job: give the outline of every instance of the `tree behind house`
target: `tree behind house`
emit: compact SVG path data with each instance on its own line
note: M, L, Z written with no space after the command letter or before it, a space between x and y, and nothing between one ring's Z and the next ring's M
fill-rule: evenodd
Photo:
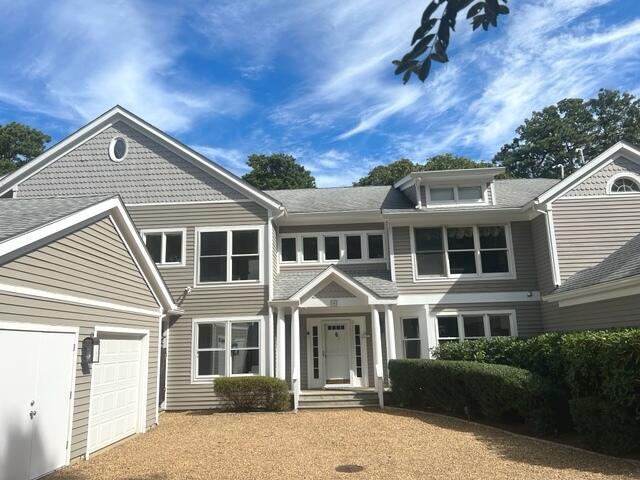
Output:
M305 167L297 163L296 159L290 155L282 153L276 153L271 155L257 154L253 154L248 157L247 164L251 167L251 171L242 177L246 181L257 188L264 190L291 189L316 188L315 179Z
M51 140L50 136L38 130L16 122L12 122L4 125L0 125L0 175L5 175L15 170L42 153L45 149L45 144Z

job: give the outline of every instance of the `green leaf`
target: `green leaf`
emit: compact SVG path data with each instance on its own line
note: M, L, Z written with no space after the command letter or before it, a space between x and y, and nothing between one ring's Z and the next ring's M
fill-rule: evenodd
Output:
M412 46L417 41L426 35L433 27L438 21L438 19L431 19L425 25L421 25L415 32L411 42Z
M433 0L426 8L423 13L423 15L421 21L421 25L426 25L430 19L431 15L435 12L440 5L442 3L438 0Z
M482 11L485 6L485 2L481 1L473 5L468 11L467 15L467 19L474 17L481 11Z
M418 42L410 52L402 58L413 59L421 55L429 48L429 44L435 36L435 34L429 34Z
M408 70L404 73L403 78L403 84L406 84L409 80L411 76L412 72L413 74L412 70Z
M498 8L498 14L502 14L504 15L509 14L510 10L509 9L506 5L499 5Z
M427 77L428 77L431 65L431 58L427 57L422 63L419 68L417 74L419 79L423 82L424 82Z

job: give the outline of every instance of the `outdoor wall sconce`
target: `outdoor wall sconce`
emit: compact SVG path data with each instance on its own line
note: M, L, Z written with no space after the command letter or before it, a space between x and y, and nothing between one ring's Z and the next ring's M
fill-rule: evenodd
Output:
M100 339L91 334L90 336L85 338L82 343L82 364L89 365L95 363L99 363L100 355Z

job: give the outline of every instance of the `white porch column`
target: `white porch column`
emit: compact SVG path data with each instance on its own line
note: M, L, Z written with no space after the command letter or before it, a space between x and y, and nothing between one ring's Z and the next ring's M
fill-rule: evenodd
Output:
M286 380L286 337L284 308L278 305L277 310L277 366L276 371L278 379Z
M378 393L380 407L384 408L383 392L384 394L384 386L383 361L381 339L380 322L379 313L375 305L372 305L372 336L373 346L375 387Z
M393 360L397 358L396 351L395 325L393 311L390 305L385 305L385 324L386 338L387 360Z
M292 383L292 387L294 398L294 410L298 411L298 405L301 388L300 383L300 327L299 310L298 306L292 306L291 327L291 361Z
M274 331L274 315L273 308L269 306L268 316L267 335L267 343L268 345L266 350L268 353L268 360L267 364L268 370L268 376L274 377L275 371L275 354Z

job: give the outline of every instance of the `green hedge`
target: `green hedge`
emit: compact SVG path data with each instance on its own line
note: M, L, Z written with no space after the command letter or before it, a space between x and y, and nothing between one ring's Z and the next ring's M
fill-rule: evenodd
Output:
M501 422L525 422L533 433L548 434L559 430L562 420L554 405L563 402L561 393L541 377L526 370L508 366L465 361L409 360L394 360L389 363L389 373L392 384L394 400L401 405L418 408L434 408L458 415Z
M609 330L577 332L562 334L548 334L528 339L500 338L458 343L443 344L434 352L437 358L447 360L468 360L509 365L527 369L539 374L553 382L558 388L567 392L574 427L592 447L609 452L622 453L638 450L640 443L640 329Z
M256 410L279 411L289 410L290 406L290 395L288 385L285 381L271 377L259 376L247 376L245 377L223 377L219 378L214 381L214 388L215 394L227 401L232 409L238 411L252 411Z

